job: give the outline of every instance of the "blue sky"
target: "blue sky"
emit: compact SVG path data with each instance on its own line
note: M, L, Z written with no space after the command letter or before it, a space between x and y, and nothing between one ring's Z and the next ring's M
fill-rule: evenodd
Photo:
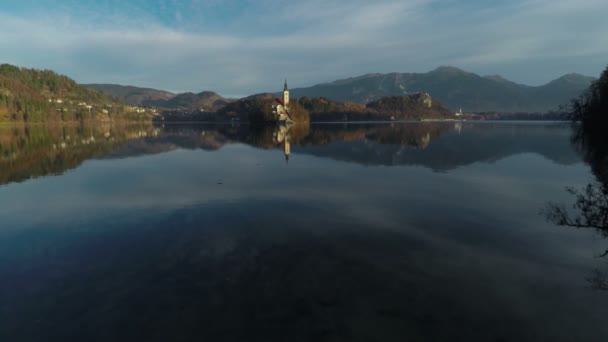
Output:
M426 72L440 65L451 65L481 74L500 74L507 78L524 84L539 85L572 71L597 77L608 62L608 0L514 0L508 1L404 0L136 0L4 0L0 6L0 61L22 66L52 69L84 83L119 83L177 91L215 90L228 97L280 90L283 78L288 78L293 88L374 72Z

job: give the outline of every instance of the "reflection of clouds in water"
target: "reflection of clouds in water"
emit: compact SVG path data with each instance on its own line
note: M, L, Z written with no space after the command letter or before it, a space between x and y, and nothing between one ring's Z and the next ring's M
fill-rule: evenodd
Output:
M59 250L43 258L53 265L62 265L65 277L58 288L68 287L93 317L104 318L103 305L113 305L116 313L128 305L134 326L153 312L174 313L173 308L180 307L192 317L204 317L220 329L223 324L251 327L251 321L261 325L281 320L295 331L298 319L331 331L357 331L374 325L404 337L403 322L414 322L408 331L425 336L460 336L463 326L477 327L470 332L491 329L493 334L518 340L543 336L591 340L608 335L595 294L585 288L584 278L588 269L589 235L569 230L555 230L538 215L538 204L551 197L563 196L562 188L574 180L584 183L589 170L578 162L566 167L534 154L511 155L491 164L477 162L441 173L419 166L366 166L299 154L286 166L278 149L262 150L235 143L213 152L178 149L169 153L109 160L93 160L64 175L0 187L0 196L13 199L0 206L4 244L9 244L12 229L27 242L29 262L36 263L35 253ZM100 274L114 275L96 285L96 292L86 280ZM151 306L164 302L163 310L136 311L152 298ZM51 282L42 272L33 276ZM112 300L97 306L108 295ZM44 236L29 241L27 236ZM432 153L432 143L424 153Z
M90 212L100 208L119 209L161 207L175 207L224 200L260 199L307 200L325 205L333 204L341 210L368 220L383 218L387 221L399 222L395 215L403 211L383 209L392 201L401 202L403 207L428 208L451 211L464 210L471 205L471 193L479 200L479 210L498 214L509 208L502 208L501 202L518 201L530 196L533 191L528 188L532 182L524 177L485 176L492 173L509 173L508 168L516 166L521 158L513 158L512 163L499 163L497 168L480 165L443 174L437 174L421 168L369 168L301 155L285 170L275 151L262 151L237 145L238 157L232 154L231 148L212 153L184 151L164 155L107 161L89 161L80 169L61 178L41 180L18 187L36 189L35 196L43 201L30 201L35 192L14 192L15 200L2 209L8 215L12 210L27 209L19 204L29 202L38 209L40 221L47 215L57 217L69 217L69 211L79 208ZM545 186L535 188L539 191L549 191L552 178L562 179L559 172L543 178ZM528 203L519 201L519 205L509 209L519 216L526 212ZM216 185L218 178L222 180L223 186ZM364 214L372 210L379 215ZM479 193L479 187L486 189ZM563 168L564 173L571 168ZM499 171L503 167L508 171Z
M193 205L213 202L269 199L286 201L301 200L333 208L344 217L354 218L375 227L398 229L415 219L428 220L429 211L448 214L453 218L484 213L489 217L509 217L510 229L523 230L521 222L525 220L536 220L538 201L547 199L534 195L551 193L550 197L554 199L565 185L572 185L572 179L584 179L588 173L577 164L555 170L555 164L544 158L527 154L500 160L494 164L477 163L439 174L420 167L367 167L299 154L286 169L276 150L262 151L243 144L230 144L218 151L210 152L179 149L168 154L144 156L114 160L100 160L88 161L80 168L61 177L36 180L24 184L4 186L1 191L12 199L0 209L0 213L5 219L4 229L56 221L69 223L75 211L89 220L112 211L173 209ZM429 156L442 157L441 153L425 150ZM27 215L34 210L38 215Z
M194 205L211 205L217 202L229 203L254 201L310 202L313 209L332 208L336 216L366 224L374 229L396 231L418 237L459 244L466 247L476 243L475 237L480 235L489 240L510 238L515 243L531 239L543 245L543 252L528 252L534 257L572 253L587 238L564 231L551 233L564 238L578 237L575 245L571 241L544 239L545 230L533 226L539 223L536 207L544 198L536 198L535 194L559 193L563 187L561 172L548 172L543 182L533 185L528 175L508 171L523 162L544 163L547 170L551 168L542 158L514 157L492 166L476 165L440 175L422 168L370 168L300 155L286 172L276 151L264 151L238 146L215 152L185 151L164 155L119 160L87 162L82 168L61 178L54 178L18 186L36 190L15 193L14 208L10 203L1 210L6 218L19 217L12 227L25 227L39 223L72 222L75 212L84 219L93 220L97 217L136 210L148 210L152 216L161 208L164 212ZM509 245L495 241L502 253L518 253ZM579 166L561 169L568 174ZM38 213L34 216L24 214L32 210ZM457 226L456 233L451 233L448 228ZM483 176L494 173L498 176Z
M91 128L52 126L39 126L34 129L0 130L0 152L4 155L11 155L11 159L0 159L0 184L23 181L33 177L58 175L81 166L85 161L93 158L116 159L171 152L180 153L185 149L202 149L208 151L215 151L225 148L248 148L245 144L263 149L282 148L287 160L293 146L297 154L308 154L365 165L408 166L423 166L438 171L447 171L478 162L492 163L510 156L525 153L536 153L559 163L570 165L580 161L563 134L567 130L565 126L556 124L515 124L511 123L495 124L468 124L462 136L452 132L451 123L408 123L404 124L359 124L337 125L298 125L287 127L264 126L260 127L215 125L164 125L162 130L149 125L112 127L111 139L100 137L102 132L108 133L107 128L95 126ZM99 135L95 143L57 150L57 142L82 135ZM428 150L420 148L420 141L432 136ZM24 139L33 143L21 144ZM140 172L138 176L145 176L147 172ZM122 179L117 176L116 183Z
M134 236L139 241L132 254L126 253L126 264L146 260L139 273L145 280L150 276L157 280L143 287L138 280L132 279L121 288L124 296L135 295L137 291L165 298L165 286L191 287L194 292L176 293L170 299L193 311L192 300L200 305L195 311L199 313L213 309L218 323L228 319L237 326L247 326L231 309L249 310L260 314L252 318L262 324L283 318L285 324L292 324L291 309L303 305L309 308L300 319L324 322L328 309L341 324L329 330L356 329L358 315L366 316L366 325L382 324L387 331L398 332L403 323L421 315L432 317L435 325L451 336L475 336L474 332L462 332L460 324L487 330L490 335L532 338L527 334L560 335L568 325L577 326L575 332L589 340L604 333L592 305L580 305L596 300L591 293L580 294L570 280L581 278L571 265L566 267L518 257L517 248L509 252L488 246L489 240L466 243L452 237L433 235L440 220L411 223L418 230L398 231L372 228L369 222L361 222L358 217L345 216L337 207L320 208L308 201L248 201L244 200L195 206L177 210L150 225L145 232ZM500 220L483 217L467 222L457 222L450 228L456 231L477 230L500 224ZM121 235L106 236L110 249L122 239ZM516 321L532 323L512 329ZM209 297L221 299L222 306L217 306ZM497 322L511 322L506 331ZM118 269L116 276L120 279L127 276ZM78 281L70 286L89 286ZM93 315L104 315L93 309ZM95 261L104 267L104 261Z

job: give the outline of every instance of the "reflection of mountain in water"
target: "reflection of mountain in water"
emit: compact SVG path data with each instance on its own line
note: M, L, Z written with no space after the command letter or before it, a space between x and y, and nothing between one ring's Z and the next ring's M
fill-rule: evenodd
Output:
M95 158L118 158L167 152L181 148L215 151L228 144L240 143L263 149L280 149L287 151L285 141L276 138L288 133L291 152L369 165L418 165L441 171L477 162L492 162L512 155L524 153L535 153L561 164L571 164L580 160L568 141L569 131L567 126L557 124L503 123L494 124L430 123L407 123L403 124L309 125L296 125L280 135L275 126L185 125L168 125L161 128L143 124L138 126L118 126L100 125L67 127L53 126L14 127L0 130L0 184L21 181L34 177L60 174L67 170L77 167L85 160Z
M561 164L570 164L578 162L580 158L569 144L569 132L566 125L552 124L509 123L487 124L462 124L434 123L430 124L412 124L389 127L361 129L359 138L347 143L341 142L334 142L326 146L317 146L293 149L297 152L369 165L420 165L436 170L447 170L477 162L493 162L513 155L525 153L535 153Z
M332 125L294 126L290 130L292 152L369 165L420 165L436 170L447 170L477 162L493 162L513 155L525 153L535 153L561 164L572 164L581 160L569 143L569 127L562 124L514 123L479 124L445 123L408 123L406 124L378 124ZM211 127L197 126L166 126L159 139L173 142L184 148L217 149L228 143L242 143L265 149L277 147L273 140L274 127L222 126Z
M96 124L98 125L53 126L41 126L37 125L8 127L0 129L0 184L23 181L32 178L48 175L58 175L70 169L76 168L86 160L109 153L123 143L131 139L139 139L155 133L155 129L148 125L113 126Z

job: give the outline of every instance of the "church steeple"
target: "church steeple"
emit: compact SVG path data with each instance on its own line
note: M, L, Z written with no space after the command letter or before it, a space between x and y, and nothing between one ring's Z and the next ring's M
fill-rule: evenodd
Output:
M289 104L289 92L288 87L286 79L284 84L283 99L283 103L286 108L286 110Z

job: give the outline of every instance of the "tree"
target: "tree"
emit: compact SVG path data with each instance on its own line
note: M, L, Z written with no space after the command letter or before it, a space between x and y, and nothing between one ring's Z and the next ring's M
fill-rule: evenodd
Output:
M590 163L595 174L603 183L608 183L608 133L608 94L608 66L603 72L600 78L595 82L591 86L586 92L577 99L572 102L572 117L574 124L574 132L573 141L582 152L586 161Z
M572 101L572 116L574 132L572 140L582 153L585 161L589 163L597 180L581 190L569 188L568 190L576 199L571 211L566 210L566 206L550 202L544 210L544 214L547 220L557 225L577 228L594 229L601 237L608 238L608 133L608 81L608 66L599 79L593 83L587 91L578 98ZM587 279L595 289L608 290L608 273L595 268ZM603 258L608 256L607 250L597 257Z
M7 64L0 64L0 119L16 121L41 122L52 120L74 120L74 111L82 109L77 103L85 102L92 105L96 108L100 108L111 103L113 108L119 108L121 104L99 92L79 85L68 77L57 74L49 70L42 70L22 68ZM122 108L119 113L121 119L145 119L146 115L136 114L129 116ZM60 105L55 102L49 102L49 99L56 100L62 99L64 103ZM68 112L56 110L61 105L61 109L67 108Z

